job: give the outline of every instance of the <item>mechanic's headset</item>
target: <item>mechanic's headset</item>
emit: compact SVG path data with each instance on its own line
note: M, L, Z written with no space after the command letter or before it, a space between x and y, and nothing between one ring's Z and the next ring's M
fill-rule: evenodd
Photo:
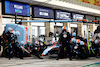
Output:
M66 32L67 28L66 25L65 27L64 25L62 28L63 32L65 30Z
M18 31L16 31L15 34L16 36L20 36L20 32Z
M99 44L99 41L97 40L94 41L95 44Z
M22 41L20 43L21 46L25 45L25 43L26 42Z
M80 42L80 40L78 38L76 41L76 44L79 44Z
M92 37L90 40L89 38L89 42L93 42L93 41Z
M71 42L74 43L75 42L75 38L71 38Z
M72 37L76 37L76 33L74 32L72 35Z

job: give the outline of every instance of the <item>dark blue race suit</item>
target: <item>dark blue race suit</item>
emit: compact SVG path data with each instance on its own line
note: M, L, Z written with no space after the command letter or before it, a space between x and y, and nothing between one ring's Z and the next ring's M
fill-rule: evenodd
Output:
M59 42L63 45L61 46L60 46L58 54L58 58L56 59L60 59L62 54L63 56L64 54L64 47L66 47L68 54L69 59L72 60L71 49L70 44L71 36L69 32L62 32L60 35Z

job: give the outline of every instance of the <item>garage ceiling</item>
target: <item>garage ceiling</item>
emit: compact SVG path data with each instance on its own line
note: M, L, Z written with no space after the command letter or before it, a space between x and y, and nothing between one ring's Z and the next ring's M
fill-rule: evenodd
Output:
M88 14L96 16L100 16L99 14L87 12L74 9L64 7L53 5L47 3L41 2L34 0L13 0L11 1L15 1L27 3L31 5L37 5L50 7L54 9L60 9L69 11L74 12L76 12L84 14Z

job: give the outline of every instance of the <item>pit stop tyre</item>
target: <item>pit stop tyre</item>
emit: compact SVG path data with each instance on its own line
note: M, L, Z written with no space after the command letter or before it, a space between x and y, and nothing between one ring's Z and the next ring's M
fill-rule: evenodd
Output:
M89 57L89 53L88 48L84 45L85 46L81 46L80 49L81 53L79 57L81 58L79 59L87 59Z
M7 57L9 56L8 49L9 51L9 47L8 46L4 48L3 54L6 58ZM10 57L13 57L14 55L14 53L10 54Z

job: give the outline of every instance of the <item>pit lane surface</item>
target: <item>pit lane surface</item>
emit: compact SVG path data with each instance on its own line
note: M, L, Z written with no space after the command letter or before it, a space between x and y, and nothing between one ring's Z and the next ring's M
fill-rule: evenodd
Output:
M51 59L46 58L44 59L38 59L31 57L26 57L23 59L15 58L11 58L11 60L8 60L8 58L2 58L1 56L0 61L0 67L85 67L85 66L100 62L100 58L91 57L91 58L83 60L78 59L74 59L71 61L68 59L64 59L56 60L55 58ZM98 67L99 66L100 67L100 65L96 66Z

